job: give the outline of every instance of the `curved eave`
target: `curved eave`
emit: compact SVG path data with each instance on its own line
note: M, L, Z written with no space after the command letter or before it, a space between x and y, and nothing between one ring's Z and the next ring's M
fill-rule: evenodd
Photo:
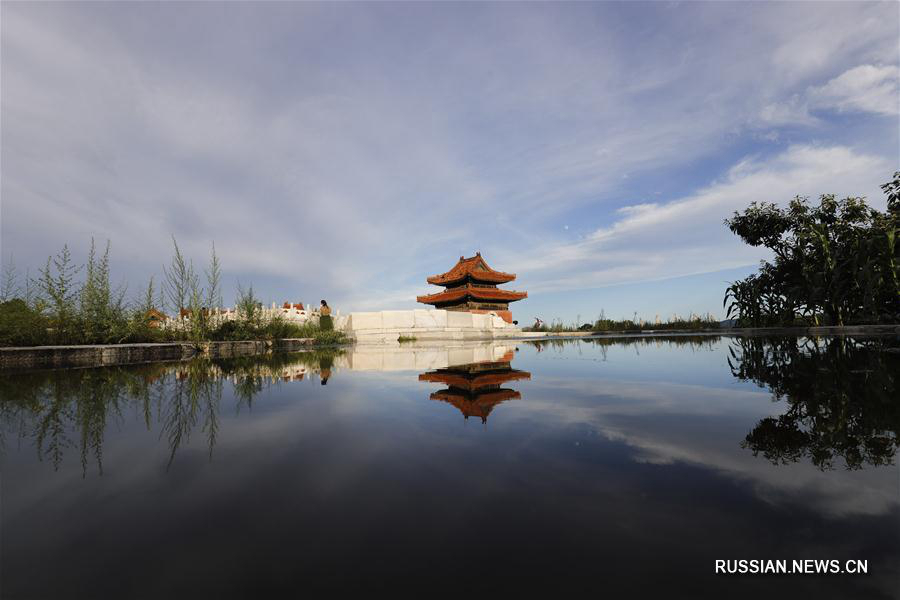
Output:
M476 271L454 272L452 271L444 274L432 276L427 278L427 282L436 285L452 285L464 281L467 277L479 282L499 284L511 282L516 279L516 275L511 273L499 272Z
M418 380L444 384L454 388L473 391L489 386L498 385L511 381L530 379L531 376L529 372L512 370L504 373L486 373L470 379L458 373L435 372L420 374Z
M512 390L502 389L488 394L480 394L473 398L466 395L454 394L447 391L431 393L430 399L446 402L457 408L465 418L474 417L480 418L484 424L495 406L503 402L521 398L520 393Z
M470 298L481 301L489 301L512 302L527 298L527 292L520 292L490 288L477 288L467 287L459 288L433 294L421 296L417 296L417 302L429 304L452 302Z
M495 405L507 401L521 398L521 392L508 389L502 389L485 393L476 394L458 393L448 389L432 393L429 399L442 401L452 403L459 408L477 406L489 409Z

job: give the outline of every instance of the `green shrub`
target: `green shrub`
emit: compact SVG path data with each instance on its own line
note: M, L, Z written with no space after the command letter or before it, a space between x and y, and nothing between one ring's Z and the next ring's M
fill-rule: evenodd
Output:
M209 268L205 270L207 287L203 288L191 261L183 256L173 237L174 256L169 266L163 268L165 277L156 297L153 277L139 299L126 303L124 288L113 289L110 284L109 242L99 257L92 239L87 264L76 265L66 244L55 257L50 257L36 279L25 278L24 287L19 285L12 261L4 265L0 283L0 345L17 346L48 344L94 344L187 341L197 344L207 341L271 340L289 338L312 338L319 344L342 344L349 340L341 331L323 331L313 323L299 324L285 319L279 314L269 316L251 287L245 289L238 285L237 318L229 321L216 316L215 309L221 308L221 267L213 247ZM167 297L175 315L161 327L151 321L150 314L165 312Z
M0 346L20 346L41 345L49 343L50 335L48 331L49 323L45 315L40 311L28 306L24 300L17 298L0 303Z

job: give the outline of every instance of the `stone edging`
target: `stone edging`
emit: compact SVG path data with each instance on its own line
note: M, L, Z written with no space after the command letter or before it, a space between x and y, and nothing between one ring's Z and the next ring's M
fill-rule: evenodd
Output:
M307 348L315 342L312 338L294 338L269 341L204 342L198 345L184 342L131 344L54 346L20 347L0 347L0 370L19 368L43 368L85 367L132 364L169 360L181 360L197 356L207 356L217 358L254 355L271 351L286 352Z

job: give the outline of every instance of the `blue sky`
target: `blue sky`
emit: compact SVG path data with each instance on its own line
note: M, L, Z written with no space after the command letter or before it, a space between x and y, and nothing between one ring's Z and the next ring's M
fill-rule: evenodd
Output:
M415 307L414 296L432 291L425 278L480 250L493 267L519 274L511 288L527 290L530 298L513 305L515 317L554 319L625 317L711 312L720 316L724 283L748 274L765 253L742 245L721 222L753 201L786 202L795 195L865 195L880 209L885 203L878 187L898 168L900 3L878 3L181 3L3 3L2 10L0 208L3 259L32 272L66 242L83 259L91 237L111 241L113 276L136 295L169 258L171 234L198 266L205 263L213 240L224 265L226 302L239 282L252 285L268 301L328 301L343 311Z

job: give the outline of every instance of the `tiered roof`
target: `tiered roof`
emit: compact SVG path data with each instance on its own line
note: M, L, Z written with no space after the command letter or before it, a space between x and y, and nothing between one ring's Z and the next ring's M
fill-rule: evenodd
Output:
M438 285L447 286L462 282L468 277L476 281L497 284L506 283L512 281L516 278L515 274L496 271L490 268L478 252L475 256L468 258L461 256L457 264L450 270L445 273L428 277L426 282Z
M449 403L456 407L467 418L471 416L481 418L482 422L486 422L488 416L495 406L508 400L522 398L518 391L499 387L506 382L531 378L531 373L510 368L510 362L515 354L511 351L499 360L459 365L420 374L418 380L444 384L450 387L430 394L431 399Z
M427 295L417 296L417 302L429 304L449 302L471 298L479 300L510 302L520 300L527 297L527 292L519 292L506 290L495 288L484 288L475 286L471 284L466 285Z
M417 296L417 302L428 304L443 305L464 303L470 300L497 303L508 303L527 298L527 293L500 289L496 285L516 280L516 274L493 270L478 253L469 259L462 256L454 267L445 273L427 278L428 283L443 286L448 289L436 293Z
M466 419L471 416L480 418L485 424L488 416L496 405L509 400L521 398L521 394L517 391L506 389L500 389L492 392L477 394L467 394L450 389L432 393L429 397L433 400L446 402L456 407L463 414Z
M445 369L419 374L419 380L444 384L457 389L469 392L475 392L483 388L496 387L508 381L525 380L532 376L528 372L508 368L504 370L478 373L468 373L450 369Z

